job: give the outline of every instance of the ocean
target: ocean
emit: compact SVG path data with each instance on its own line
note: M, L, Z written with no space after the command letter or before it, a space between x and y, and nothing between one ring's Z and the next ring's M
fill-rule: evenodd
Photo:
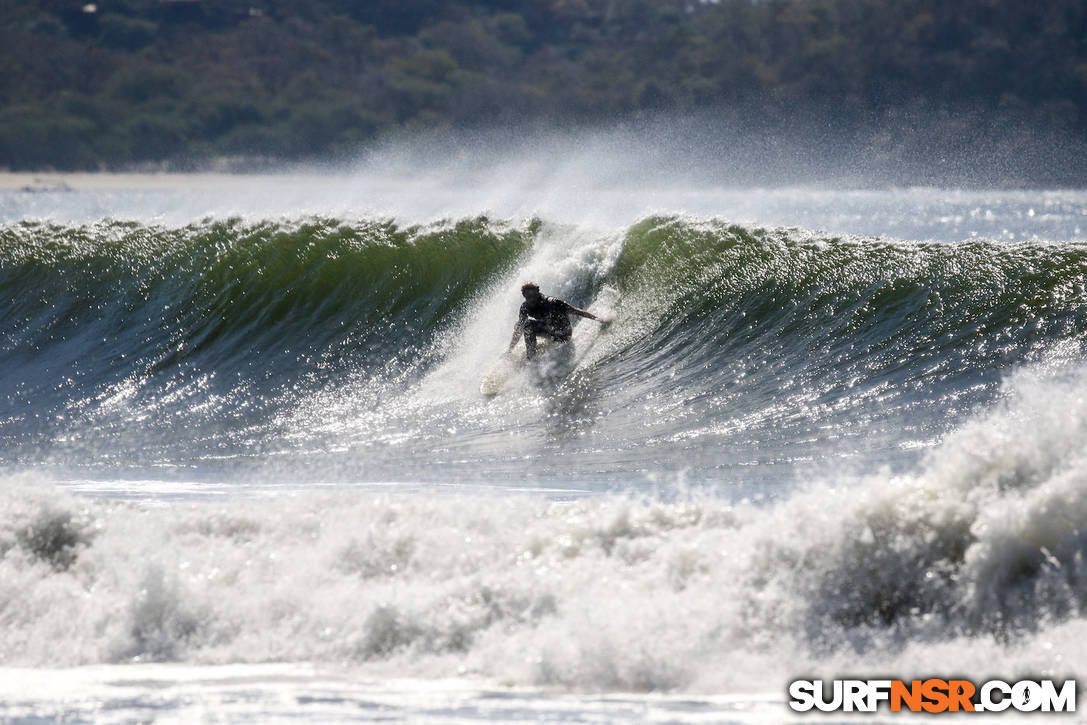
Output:
M751 187L590 147L577 154L474 158L455 153L434 164L386 151L353 166L255 175L4 176L0 188L0 718L13 722L790 722L786 685L798 677L1076 678L1087 666L1087 366L1087 191L862 187L812 184ZM561 377L516 373L496 397L480 395L480 378L509 342L524 280L614 323L576 322L571 370Z

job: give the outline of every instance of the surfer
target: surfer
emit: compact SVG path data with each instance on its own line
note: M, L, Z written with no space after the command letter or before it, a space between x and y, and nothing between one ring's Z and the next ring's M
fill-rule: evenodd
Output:
M545 335L555 342L566 343L571 339L572 331L568 315L573 314L605 324L609 323L585 310L577 308L564 301L541 294L539 286L533 282L528 282L522 285L521 292L526 301L520 306L518 319L507 352L511 351L523 334L526 347L526 357L531 360L536 354L537 336Z

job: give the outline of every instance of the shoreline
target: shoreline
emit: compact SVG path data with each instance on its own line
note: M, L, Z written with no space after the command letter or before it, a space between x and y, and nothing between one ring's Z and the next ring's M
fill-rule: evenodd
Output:
M225 187L245 187L262 184L280 183L286 179L294 181L325 181L347 177L341 172L285 171L281 173L266 172L250 173L219 172L215 171L198 172L0 172L0 191L22 191L32 193L92 190L127 190L172 189L216 186Z
M341 169L285 168L280 171L201 171L185 172L163 171L77 171L73 172L53 171L0 171L0 192L50 193L95 190L138 190L204 188L244 188L263 185L281 184L285 181L296 183L334 183L351 179L363 173ZM728 191L801 189L826 193L934 190L967 193L1003 193L1074 192L1087 191L1087 186L1036 185L1027 183L1015 186L993 185L891 184L882 183L864 184L829 183L822 185L806 183L776 185L757 184L747 185L725 185L717 188Z

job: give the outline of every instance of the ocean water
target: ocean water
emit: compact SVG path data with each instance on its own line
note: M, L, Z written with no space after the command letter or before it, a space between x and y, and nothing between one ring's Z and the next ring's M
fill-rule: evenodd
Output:
M1068 190L863 189L787 185L750 189L727 177L663 167L591 145L577 153L443 160L423 168L417 158L385 152L351 167L252 177L70 177L70 190L31 191L9 178L0 201L0 719L20 721L764 722L787 721L786 683L799 676L1078 677L1087 666L1087 456L1087 369L1082 362L1087 319L1087 192ZM524 279L615 322L576 324L571 372L546 379L518 372L495 398L480 395L480 378L509 340Z

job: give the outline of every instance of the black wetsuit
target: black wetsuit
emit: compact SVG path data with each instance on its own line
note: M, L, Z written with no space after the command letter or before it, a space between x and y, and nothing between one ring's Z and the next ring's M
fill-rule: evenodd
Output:
M523 331L527 356L531 359L536 353L536 339L538 335L546 335L556 342L568 342L573 334L569 318L573 308L567 302L551 297L541 296L538 301L531 303L527 300L521 305L517 324Z

